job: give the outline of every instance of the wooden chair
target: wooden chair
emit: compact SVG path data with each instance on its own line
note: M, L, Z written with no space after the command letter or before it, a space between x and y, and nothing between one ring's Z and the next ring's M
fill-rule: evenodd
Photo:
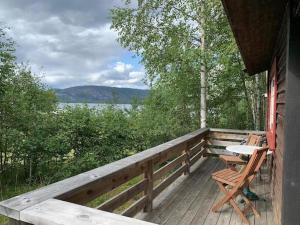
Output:
M266 147L261 149L255 150L243 172L238 172L229 168L218 171L212 174L212 178L216 181L220 189L225 195L218 203L213 206L212 211L215 212L221 208L225 203L229 203L234 209L245 223L250 224L249 220L245 217L248 210L252 210L256 217L260 216L259 212L255 208L251 201L244 195L243 190L244 188L249 186L249 185L253 180L258 172L263 162L267 155L268 147ZM235 201L235 198L240 195L244 200L246 205L244 210L242 211L239 207Z
M247 161L242 159L238 156L222 155L220 155L219 158L223 161L224 161L227 166L228 167L232 168L236 165L243 165L247 164ZM261 137L257 135L251 134L250 134L245 144L248 145L252 145L259 146L261 141Z

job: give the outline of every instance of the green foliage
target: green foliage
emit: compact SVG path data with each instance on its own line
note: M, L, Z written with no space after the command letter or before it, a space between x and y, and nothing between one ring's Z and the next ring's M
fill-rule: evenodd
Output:
M200 24L198 15L200 12L200 5L193 1L172 1L153 0L149 1L138 1L138 4L133 7L133 1L126 1L125 6L121 8L112 9L112 28L118 31L119 35L119 40L121 44L141 57L142 62L145 66L147 74L147 82L157 93L154 98L160 96L164 98L171 97L167 103L169 107L169 113L172 113L173 108L181 108L184 115L187 108L199 117L199 101L200 66L203 55L200 48Z
M200 94L200 81L201 63L204 61L207 75L208 97L208 127L217 127L254 129L253 113L254 115L253 102L257 96L262 94L264 90L259 93L253 92L254 80L246 75L243 71L244 67L220 0L201 1L189 0L167 0L134 1L126 0L123 7L112 9L112 28L119 32L119 43L141 57L141 61L145 66L147 74L147 81L156 93L152 95L151 105L159 104L157 112L161 110L158 100L165 99L164 105L169 107L161 111L170 120L175 118L181 122L173 123L175 128L179 124L185 124L192 125L199 124ZM205 39L205 48L203 52L199 46Z

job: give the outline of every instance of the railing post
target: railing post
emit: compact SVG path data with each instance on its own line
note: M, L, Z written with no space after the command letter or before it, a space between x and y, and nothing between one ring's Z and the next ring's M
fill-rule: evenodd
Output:
M188 142L186 142L185 148L184 151L185 155L186 153L186 158L184 163L186 166L187 167L185 173L184 171L184 175L189 175L190 173L190 148Z
M153 189L154 185L153 180L153 172L154 174L153 167L153 160L149 160L151 161L148 161L146 167L147 165L145 172L144 176L145 176L146 183L145 192L145 196L147 196L147 199L146 204L144 210L144 212L148 212L152 211L153 205Z
M205 142L203 146L204 150L203 153L203 157L207 157L208 155L208 151L207 153L208 147L208 135L204 137L203 138L204 143Z

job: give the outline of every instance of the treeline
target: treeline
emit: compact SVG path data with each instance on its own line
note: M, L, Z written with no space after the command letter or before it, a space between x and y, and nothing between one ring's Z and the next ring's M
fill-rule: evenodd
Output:
M5 127L1 133L1 166L2 184L13 185L24 183L50 183L117 160L175 137L180 134L179 130L175 130L171 121L151 121L151 115L143 112L136 108L126 111L117 108L112 105L100 110L94 109L90 109L86 106L78 107L73 108L69 107L64 110L38 110L25 109L15 114L14 123ZM34 103L30 102L34 107L38 108L38 102ZM149 122L144 121L148 116ZM24 95L31 94L24 92Z
M52 92L47 90L41 86L39 81L31 75L29 71L25 71L16 75L15 80L8 88L12 89L2 96L4 100L1 104L1 114L0 155L2 185L18 185L24 183L50 183L114 161L156 145L166 141L196 128L195 126L183 126L176 117L164 113L162 107L161 116L149 106L141 108L134 104L131 110L122 110L112 105L102 109L90 109L86 106L78 107L68 107L63 110L58 110L56 102Z
M130 110L122 110L112 105L102 109L90 109L86 106L78 107L68 107L63 110L57 109L57 103L54 93L43 86L38 78L25 68L12 65L11 74L2 80L5 88L1 95L0 113L1 117L0 140L0 160L1 188L26 184L44 184L53 182L114 161L169 140L196 128L191 121L184 123L174 109L174 114L169 111L169 105L158 96L154 96L146 101L144 107L139 107L139 103L134 104Z

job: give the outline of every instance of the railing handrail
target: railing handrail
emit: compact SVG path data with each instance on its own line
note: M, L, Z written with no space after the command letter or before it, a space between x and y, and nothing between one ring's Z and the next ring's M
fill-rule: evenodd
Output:
M208 153L212 153L211 156L215 155L216 156L223 154L228 155L226 154L232 155L232 153L226 150L226 146L231 145L240 145L243 141L247 139L249 134L253 134L263 136L265 136L266 132L265 131L247 130L226 129L214 128L210 128L210 131L208 136L206 140L207 141L207 145L206 145ZM205 154L207 156L210 154Z
M54 199L50 199L35 205L24 210L20 213L20 220L26 223L32 224L36 224L67 225L93 225L97 224L126 225L156 225L153 223L147 222L140 220L119 215L79 205L59 200Z
M214 132L230 133L239 134L250 134L265 135L266 133L266 131L252 130L243 130L231 129L215 128L209 128L209 131Z
M114 162L92 170L80 174L35 190L12 198L4 201L0 202L0 214L20 221L20 213L21 211L52 198L67 200L71 202L84 203L100 193L95 192L96 188L89 190L90 185L94 187L98 184L113 179L114 175L119 173L123 170L130 170L133 166L137 167L137 165L143 169L143 164L151 160L154 162L160 158L164 154L170 151L184 148L191 143L195 142L201 137L205 135L209 132L209 128L203 128L170 141L136 154ZM135 177L138 173L136 171Z

